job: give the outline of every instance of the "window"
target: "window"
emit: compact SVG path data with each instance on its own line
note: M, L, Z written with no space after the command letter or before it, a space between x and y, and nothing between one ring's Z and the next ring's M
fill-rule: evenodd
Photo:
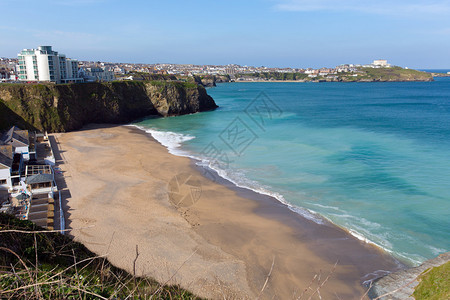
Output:
M5 179L0 179L0 185L4 185L7 184L7 180Z

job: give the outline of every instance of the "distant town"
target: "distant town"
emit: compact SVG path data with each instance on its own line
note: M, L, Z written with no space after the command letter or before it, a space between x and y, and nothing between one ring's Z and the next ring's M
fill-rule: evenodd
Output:
M108 81L133 79L133 74L139 73L183 76L228 75L232 81L256 81L262 79L253 74L272 73L287 73L304 74L303 78L311 80L317 77L329 80L333 80L340 74L344 73L351 76L357 77L360 72L360 68L387 68L391 67L387 60L378 59L366 65L354 64L345 64L330 68L315 69L311 68L277 68L246 66L242 66L234 64L224 65L165 64L141 64L92 61L80 61L68 58L64 55L53 50L51 46L40 46L35 49L24 49L19 53L17 58L0 58L0 81L5 82L51 82L58 83Z

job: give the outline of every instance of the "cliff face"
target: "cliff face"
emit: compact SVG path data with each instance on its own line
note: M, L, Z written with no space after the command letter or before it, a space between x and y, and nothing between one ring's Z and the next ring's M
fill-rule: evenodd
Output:
M148 82L144 84L147 94L152 101L153 105L160 115L168 116L188 114L194 112L216 109L217 107L214 101L206 92L204 88L192 83L174 83Z
M56 85L50 84L43 85L17 84L0 84L0 129L16 124L25 128L43 130L51 132L61 132L79 129L84 125L90 123L126 123L135 119L151 115L171 116L191 113L215 109L217 106L212 98L208 95L203 87L190 83L149 81L145 82L124 81L122 82L93 83Z

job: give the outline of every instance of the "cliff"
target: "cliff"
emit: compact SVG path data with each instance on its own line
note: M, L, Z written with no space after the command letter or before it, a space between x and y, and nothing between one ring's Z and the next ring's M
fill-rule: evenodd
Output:
M35 129L52 132L61 132L75 130L89 123L126 123L139 118L151 115L170 116L186 114L215 109L217 105L202 86L192 83L153 81L124 81L120 82L67 84L56 85L52 84L0 84L0 129L4 129L15 124L24 128Z

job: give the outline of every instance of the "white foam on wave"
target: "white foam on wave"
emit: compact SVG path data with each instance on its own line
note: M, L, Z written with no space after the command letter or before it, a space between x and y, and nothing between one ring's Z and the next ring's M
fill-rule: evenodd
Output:
M347 229L350 234L360 240L366 243L375 245L382 248L386 251L390 253L392 252L392 251L386 248L384 248L378 244L368 239L368 238L356 231L355 230Z
M415 266L419 265L425 260L427 260L425 258L419 255L414 255L409 253L397 252L392 250L392 246L385 246L380 243L375 242L367 238L365 235L361 234L355 230L350 229L346 229L351 235L360 240L368 244L371 244L376 246L382 249L399 260L405 262L407 262L413 266ZM383 240L384 243L388 243L389 244L386 240Z
M151 128L147 128L135 125L129 125L135 127L148 133L156 140L162 145L168 149L169 153L180 156L189 156L189 153L181 149L181 145L185 142L191 140L195 138L195 136L187 135L173 132L169 131L164 131L156 130Z
M374 229L379 229L381 225L356 216L345 213L345 212L337 207L318 204L316 203L312 203L313 205L329 210L339 211L341 213L334 213L328 212L328 215L336 218L331 218L331 219L326 216L322 217L324 218L348 232L352 236L365 243L374 245L395 256L397 253L390 249L393 247L384 236L375 235L364 228ZM400 255L396 255L404 260L416 263L416 260L410 259L406 256ZM343 223L346 225L338 225L342 222L337 222L333 219L337 218L342 221L346 219L348 221ZM365 227L362 228L357 225L358 223L363 225ZM371 238L368 237L373 237L373 241Z
M442 253L447 252L447 250L446 249L434 247L430 245L427 245L427 246L435 256L436 256Z
M287 201L286 201L283 195L277 192L273 192L270 187L265 186L255 181L250 180L246 176L242 174L237 171L225 170L219 167L212 162L206 159L202 159L201 163L196 163L200 166L207 167L213 170L221 177L231 182L238 187L244 188L255 192L260 194L269 196L274 198L288 207L289 209L318 224L324 224L324 218L317 213L311 210L293 205Z
M323 205L315 203L312 204L322 208L339 211L342 213L334 213L328 212L328 215L333 217L330 220L326 215L324 218L348 232L352 236L365 243L370 244L382 249L399 260L415 266L418 265L426 259L420 255L416 255L409 253L405 253L393 250L394 246L389 241L389 230L381 234L377 234L374 232L382 228L381 224L369 221L367 219L348 214L336 207ZM336 222L336 218L338 218L340 222ZM443 249L435 249L437 252Z
M325 209L330 209L342 212L342 210L337 207L333 206L324 205L316 203L309 203L312 205Z

